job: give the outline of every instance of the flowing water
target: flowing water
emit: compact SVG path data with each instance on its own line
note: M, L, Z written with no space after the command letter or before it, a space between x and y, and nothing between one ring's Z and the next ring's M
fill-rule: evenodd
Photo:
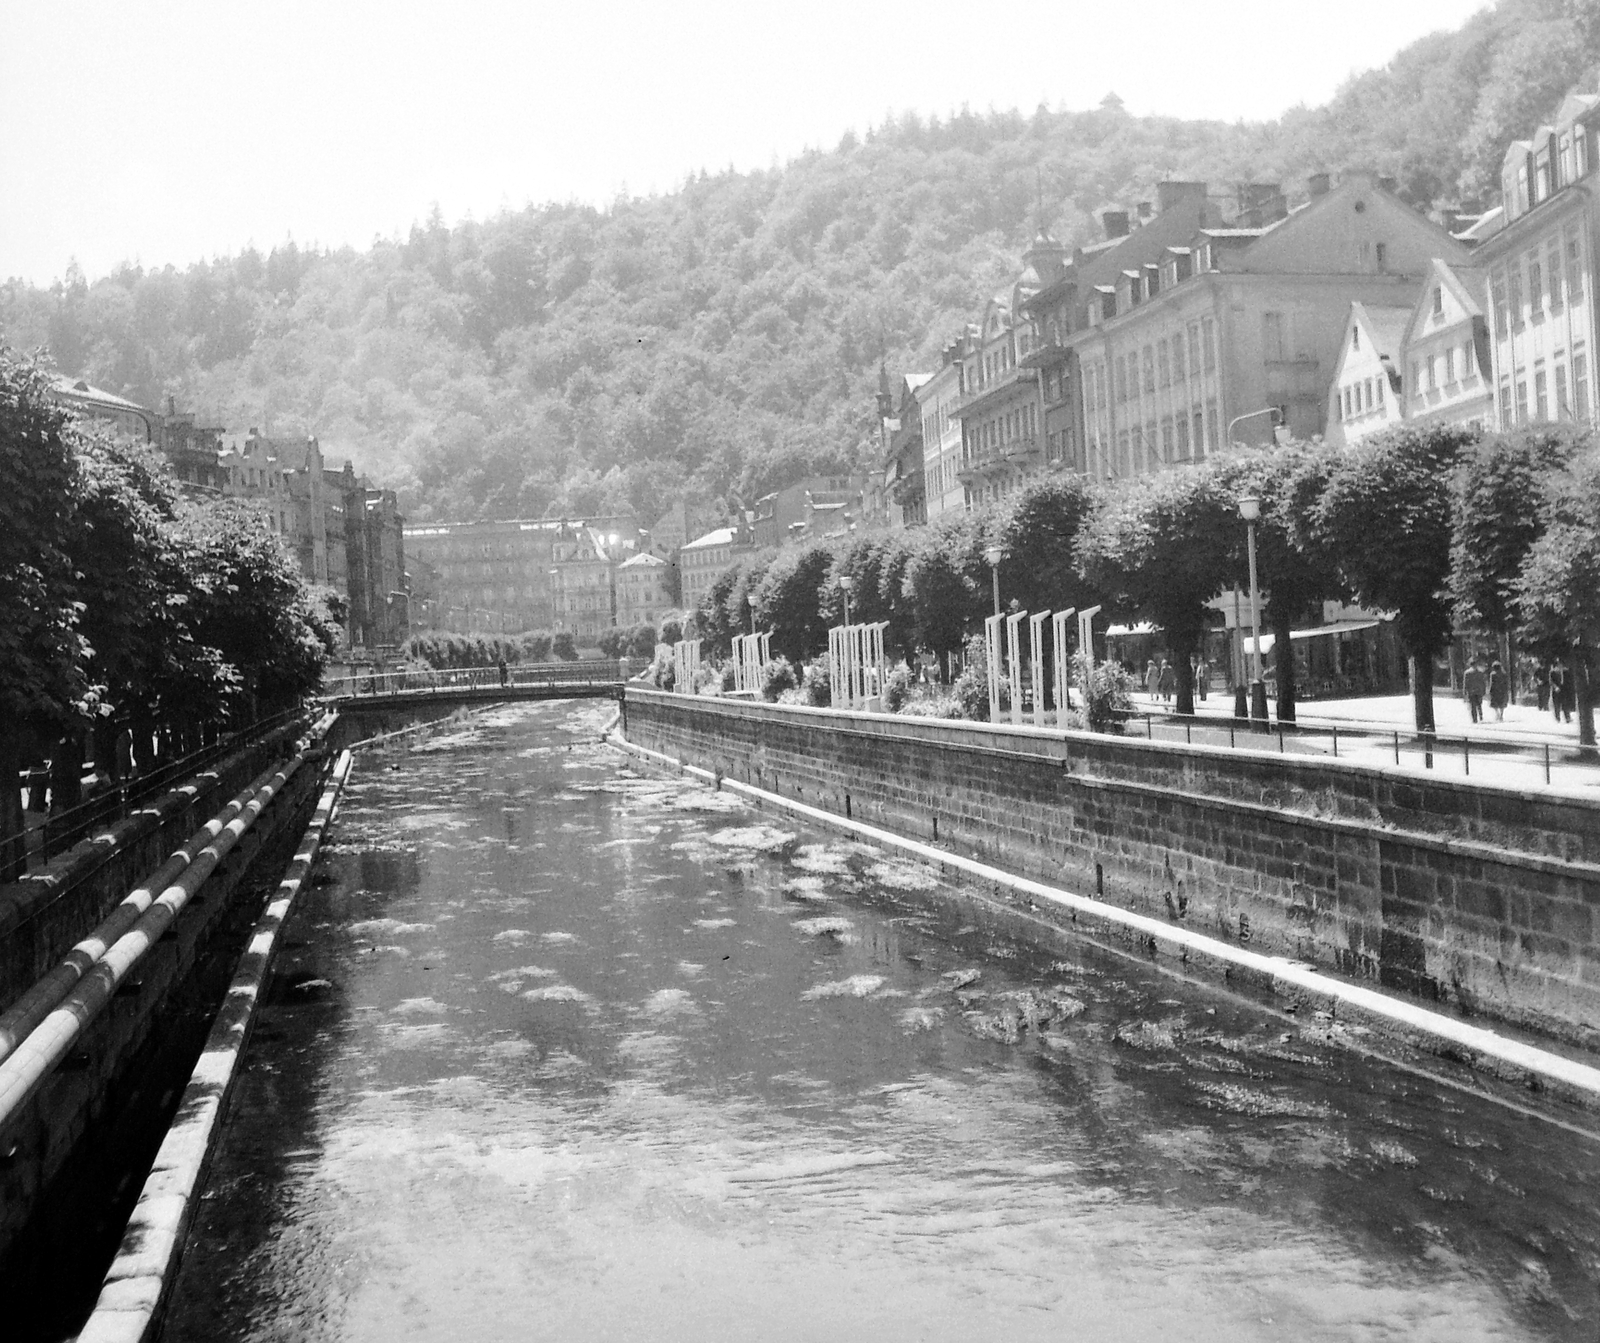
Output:
M193 1232L167 1326L166 1340L782 1340L1583 1338L1600 1333L1600 1144L1503 1106L1354 1053L1221 991L1180 982L1093 947L1041 953L968 923L934 872L743 807L724 794L650 775L595 742L596 709L544 704L511 709L439 733L413 751L362 757L332 832L320 882L298 908Z

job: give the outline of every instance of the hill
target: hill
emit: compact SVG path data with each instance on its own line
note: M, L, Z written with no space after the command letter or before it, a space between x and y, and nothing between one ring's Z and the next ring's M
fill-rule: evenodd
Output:
M1128 115L1113 96L1095 111L965 112L945 120L906 116L767 172L698 174L669 195L619 199L607 208L549 204L449 226L436 214L403 239L322 252L285 245L177 268L126 267L91 282L75 271L48 290L13 280L0 288L0 338L16 346L48 345L61 369L153 405L175 400L228 427L318 435L330 460L346 457L402 492L413 520L634 510L647 520L677 496L713 508L860 459L880 358L893 369L932 368L939 348L1009 274L1039 217L1068 244L1093 238L1097 211L1151 198L1158 179L1281 180L1292 192L1310 172L1360 166L1392 175L1419 209L1489 193L1506 143L1530 130L1600 56L1600 0L1503 0L1456 30L1414 42L1385 67L1354 78L1323 108L1295 108L1273 123L1231 124Z

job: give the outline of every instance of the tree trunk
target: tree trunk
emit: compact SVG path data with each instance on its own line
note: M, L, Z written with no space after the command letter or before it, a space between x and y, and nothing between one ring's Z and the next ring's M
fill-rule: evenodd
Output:
M1575 679L1575 699L1580 745L1592 746L1596 745L1594 679L1590 650L1580 645L1574 645L1571 671Z
M1274 666L1277 695L1277 718L1280 723L1292 723L1296 721L1297 684L1295 659L1291 639L1291 622L1286 618L1281 621L1273 620L1271 626L1274 637Z
M1176 711L1179 716L1192 716L1194 712L1194 678L1190 658L1199 642L1192 638L1180 638L1169 641L1169 651L1173 660L1177 686Z
M1409 654L1408 659L1414 708L1415 726L1417 732L1435 732L1434 703L1432 680L1432 655Z
M26 829L20 794L19 774L23 763L16 734L8 731L0 734L0 884L16 880L22 875L26 861Z
M56 744L51 761L50 788L51 797L50 808L52 814L57 814L82 803L82 787L83 755L81 735L75 731L62 736Z

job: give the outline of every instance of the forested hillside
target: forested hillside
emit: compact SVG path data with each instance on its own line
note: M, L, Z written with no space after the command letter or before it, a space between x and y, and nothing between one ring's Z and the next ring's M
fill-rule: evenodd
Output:
M435 215L403 240L322 252L285 245L180 267L127 267L91 282L75 272L47 290L12 280L0 290L0 339L22 348L48 344L60 369L151 404L176 401L229 428L318 434L326 452L401 488L412 520L637 510L647 521L678 495L714 509L816 471L853 465L864 446L879 358L894 371L932 367L941 346L1009 274L1039 217L1066 243L1090 239L1098 210L1151 198L1157 179L1281 180L1293 193L1309 172L1360 166L1391 174L1418 207L1455 203L1491 191L1506 142L1527 132L1600 57L1600 0L1502 0L1457 31L1430 36L1344 87L1330 104L1257 125L1130 117L1112 97L1096 111L908 116L766 172L699 174L672 193L607 206L545 205L451 226Z

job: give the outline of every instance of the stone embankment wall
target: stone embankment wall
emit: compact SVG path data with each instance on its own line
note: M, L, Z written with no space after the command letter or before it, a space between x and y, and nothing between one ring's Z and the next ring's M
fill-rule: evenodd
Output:
M634 743L787 797L938 844L1004 868L1237 941L1538 1030L1589 1048L1600 1047L1600 801L1549 790L1527 792L1321 759L1127 739L680 696L628 686L624 733Z

